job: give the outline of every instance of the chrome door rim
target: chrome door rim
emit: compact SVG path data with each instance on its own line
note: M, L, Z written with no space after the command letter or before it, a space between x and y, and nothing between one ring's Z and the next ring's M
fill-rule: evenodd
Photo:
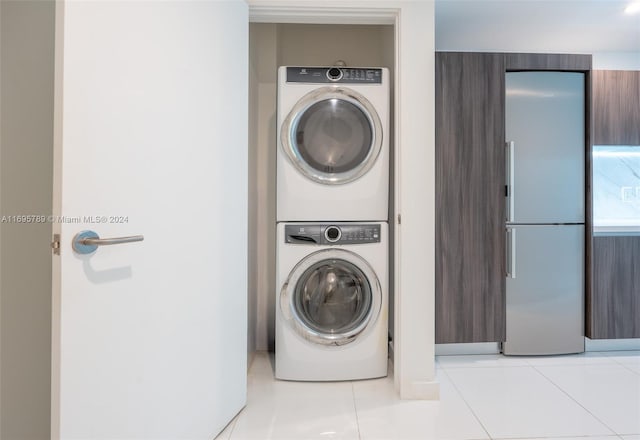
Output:
M294 329L298 335L311 342L323 345L329 345L340 346L350 343L373 327L377 320L380 313L382 302L382 292L379 280L373 268L361 257L353 252L341 249L326 249L309 254L297 264L290 273L280 292L280 308L284 318L290 327ZM340 333L323 333L315 330L306 325L300 317L294 303L294 295L298 282L307 269L317 263L337 259L347 261L358 268L369 282L372 296L370 309L360 324L348 332Z
M317 89L305 95L299 100L286 117L281 128L281 144L288 158L295 167L304 175L316 182L324 184L343 184L351 182L359 178L370 170L375 163L381 151L383 137L381 121L373 105L362 95L351 89L342 87L329 86ZM372 129L372 138L371 147L365 159L357 166L347 172L337 173L325 173L311 166L303 159L295 141L294 133L301 116L312 104L329 99L339 99L351 103L361 110L366 117Z

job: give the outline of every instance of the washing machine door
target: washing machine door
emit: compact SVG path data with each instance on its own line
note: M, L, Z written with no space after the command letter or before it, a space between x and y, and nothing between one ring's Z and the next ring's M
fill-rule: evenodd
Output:
M354 341L374 325L380 312L382 297L381 287L375 272L366 261L353 252L337 249L329 249L316 252L308 256L295 266L281 292L280 303L282 314L292 328L302 337L315 343L326 345L343 345Z
M344 184L357 179L366 173L375 163L381 149L383 136L381 121L372 104L363 96L352 89L336 86L319 88L309 93L297 102L283 123L281 130L282 147L290 160L302 174L314 181L324 184Z

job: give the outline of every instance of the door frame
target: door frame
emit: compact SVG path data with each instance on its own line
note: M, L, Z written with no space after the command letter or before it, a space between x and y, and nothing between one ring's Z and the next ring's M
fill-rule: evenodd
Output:
M325 1L322 6L315 6L304 0L246 0L249 6L249 21L253 23L368 24L394 25L395 36L394 115L394 200L393 215L390 220L394 236L394 262L392 279L394 292L394 330L393 363L395 389L402 399L439 399L439 384L435 378L435 140L435 66L434 1L406 2L370 0Z

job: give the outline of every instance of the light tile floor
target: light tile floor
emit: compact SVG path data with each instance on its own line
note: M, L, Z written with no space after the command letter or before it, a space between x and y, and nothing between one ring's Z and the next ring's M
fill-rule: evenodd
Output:
M499 355L439 356L436 360L437 376L441 389L441 399L437 401L400 401L394 390L392 377L372 380L330 383L311 383L278 381L273 378L272 359L267 353L257 353L248 375L248 404L219 436L219 440L232 440L377 439L383 440L424 439L476 440L483 439L640 440L640 351L592 352L579 355L540 357L506 357Z

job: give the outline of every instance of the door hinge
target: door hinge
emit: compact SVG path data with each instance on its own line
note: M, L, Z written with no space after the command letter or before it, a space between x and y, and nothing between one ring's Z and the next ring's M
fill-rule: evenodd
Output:
M60 234L54 234L53 237L53 241L51 242L51 246L54 255L60 255Z
M397 217L397 222L400 226L401 222L401 214L398 214Z

